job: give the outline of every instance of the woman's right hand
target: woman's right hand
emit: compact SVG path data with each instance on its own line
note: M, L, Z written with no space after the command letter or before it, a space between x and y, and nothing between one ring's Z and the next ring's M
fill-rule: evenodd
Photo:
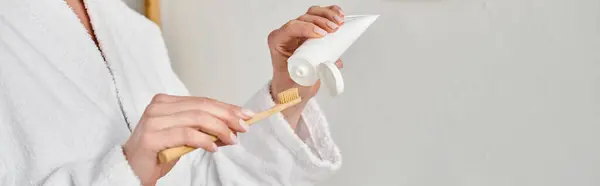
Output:
M210 98L174 96L163 94L157 94L153 99L144 112L143 116L126 143L123 146L123 150L126 157L135 174L138 176L143 185L154 185L156 181L170 171L177 161L161 164L158 161L157 154L161 151L172 147L187 146L204 149L211 152L217 151L217 146L224 145L231 145L237 143L236 132L246 132L249 128L243 121L251 118L255 114L252 112L233 105L217 101ZM211 135L220 139L217 143L213 142Z

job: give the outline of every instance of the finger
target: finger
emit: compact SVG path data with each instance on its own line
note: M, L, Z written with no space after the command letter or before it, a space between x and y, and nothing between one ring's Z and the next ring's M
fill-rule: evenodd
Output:
M217 146L212 139L214 138L209 135L191 128L174 128L167 130L158 132L153 136L148 138L154 138L152 139L144 139L149 140L158 141L156 149L162 150L170 148L184 146L188 146L196 148L201 148L211 152L217 151Z
M331 21L326 18L318 16L307 14L305 14L301 16L297 19L299 20L312 23L316 25L330 33L336 30L339 26L339 25Z
M176 96L172 96L167 94L162 93L158 93L160 94L157 94L152 98L151 103L165 103L174 102L176 100Z
M345 15L345 14L341 8L340 6L336 5L330 5L332 6L328 6L327 8L337 11L341 16L342 17L346 16Z
M307 12L307 14L314 15L326 18L340 25L343 23L343 15L340 14L340 12L334 10L326 7L314 6L312 6Z
M203 132L212 135L216 137L220 140L228 144L237 144L237 138L230 129L228 125L223 121L205 112L197 111L185 111L177 113L171 115L151 118L145 123L150 131L157 131L168 130L174 128L191 128L198 129Z
M238 106L222 102L209 98L190 96L177 96L160 93L160 94L155 95L152 100L151 103L171 103L189 100L195 100L200 102L204 102L204 101L219 105L225 108L230 108L232 109L241 111L242 112L238 113L242 118L249 119L248 117L252 117L255 113L250 110L246 109L242 109ZM180 112L181 110L177 111L175 112Z
M342 69L344 67L343 64L342 60L340 59L338 60L337 60L335 64L338 68L338 69Z
M226 122L228 126L238 132L247 132L248 128L249 128L247 124L245 124L244 120L249 120L255 113L247 109L242 109L241 107L220 102L215 100L209 99L189 99L171 103L158 103L149 105L144 114L154 117L165 116L180 112L189 111L201 111L206 112Z
M170 95L163 93L158 93L160 94L156 94L151 101L151 103L170 103L191 99L198 98L200 97L188 96L182 96Z
M215 141L215 143L218 147L230 145L220 140L217 141ZM236 133L233 134L236 136L237 139L238 135L237 133Z
M317 38L325 36L327 33L327 31L312 23L302 21L298 20L292 20L287 23L280 28L275 35L275 42L282 41L286 41L292 38Z

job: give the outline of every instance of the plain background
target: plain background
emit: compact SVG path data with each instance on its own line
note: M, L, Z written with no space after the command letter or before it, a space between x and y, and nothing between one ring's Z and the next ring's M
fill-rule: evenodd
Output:
M344 165L336 175L321 185L342 186L368 185L379 186L405 185L410 186L600 186L600 76L600 1L596 0L346 0L342 1L282 0L237 1L163 0L164 34L176 71L194 94L217 98L224 101L241 104L269 80L271 72L266 37L271 30L300 15L311 5L340 4L347 14L381 14L380 19L342 56L346 66L343 72L346 82L346 93L336 98L329 97L325 88L318 98L330 121L332 132L343 153Z
M144 9L144 0L123 0L129 7L141 13L143 13Z

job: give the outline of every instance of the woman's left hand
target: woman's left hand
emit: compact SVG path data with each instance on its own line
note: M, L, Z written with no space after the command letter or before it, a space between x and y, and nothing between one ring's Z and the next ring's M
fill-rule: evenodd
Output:
M300 95L304 101L298 106L285 110L283 114L294 129L301 115L301 113L307 101L313 97L318 92L320 85L320 81L318 81L312 86L302 86L295 83L289 76L287 64L287 60L303 42L310 38L317 38L322 37L337 30L339 26L343 24L344 13L338 5L324 7L314 6L308 9L307 13L287 23L280 28L273 31L269 34L268 42L272 60L273 70L273 78L271 84L271 89L272 97L276 99L278 93L294 87L299 88ZM336 64L340 69L343 65L341 60L337 60Z

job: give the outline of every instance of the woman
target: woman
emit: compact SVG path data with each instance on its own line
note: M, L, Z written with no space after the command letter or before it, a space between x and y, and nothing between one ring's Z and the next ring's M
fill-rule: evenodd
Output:
M315 102L311 100L319 88L318 84L311 87L301 87L292 82L287 73L286 60L302 41L308 38L321 37L335 30L342 23L343 13L338 6L312 7L303 15L271 33L268 38L273 67L273 79L252 98L244 108L207 98L186 96L188 92L171 69L169 59L158 27L129 8L119 0L1 0L0 5L0 185L120 185L302 185L311 184L327 176L340 167L341 159L338 149L331 140L324 117ZM272 96L292 87L299 87L304 101L297 106L256 124L249 128L242 121L275 104ZM162 150L184 145L200 148L175 162L164 164L157 163L157 153ZM209 135L217 136L220 141L216 144L211 141Z

